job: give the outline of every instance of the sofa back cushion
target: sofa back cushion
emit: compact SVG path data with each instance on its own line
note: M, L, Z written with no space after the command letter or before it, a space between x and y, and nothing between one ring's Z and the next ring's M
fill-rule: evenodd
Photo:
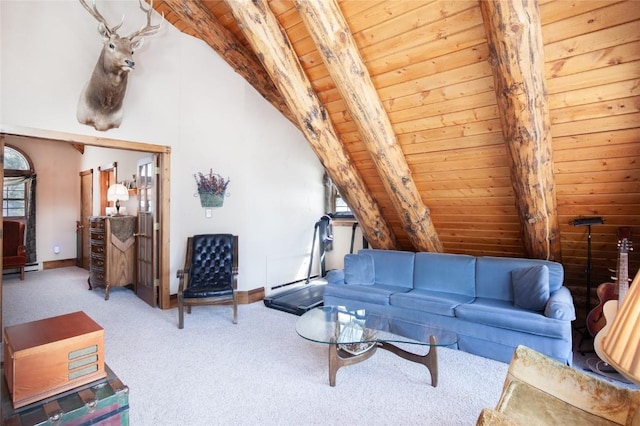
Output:
M476 296L486 298L509 301L514 302L514 296L512 282L512 271L531 267L537 265L546 265L549 270L549 292L553 293L562 286L564 278L564 273L562 265L557 262L535 259L492 257L478 257L476 260Z
M414 288L437 291L475 297L475 270L476 258L468 255L447 254L443 253L420 252L416 254L415 260L414 281Z
M414 261L415 255L413 252L389 250L367 249L361 249L357 254L369 254L373 259L375 280L375 284L389 285L409 288L413 288L414 266Z
M374 284L375 280L375 275L373 257L367 254L346 254L344 258L344 280L345 284L368 285Z
M519 308L536 311L544 311L549 297L549 271L547 265L538 265L521 269L516 269L511 271L514 296L514 305Z

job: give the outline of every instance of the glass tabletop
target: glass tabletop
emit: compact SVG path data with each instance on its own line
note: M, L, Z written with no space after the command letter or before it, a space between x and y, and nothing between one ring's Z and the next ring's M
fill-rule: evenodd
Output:
M382 342L393 343L404 343L431 346L448 346L455 345L458 339L456 333L433 326L399 321L390 316L363 309L352 310L342 306L320 306L304 313L296 322L296 331L301 337L318 343L335 344L350 346L355 350L360 346L368 347L372 343ZM411 329L411 338L402 335L407 328ZM435 343L431 340L433 336Z

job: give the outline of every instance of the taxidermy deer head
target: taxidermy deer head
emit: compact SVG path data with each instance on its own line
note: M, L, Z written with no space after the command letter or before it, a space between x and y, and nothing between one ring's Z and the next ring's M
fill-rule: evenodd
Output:
M151 25L151 16L153 9L153 0L150 5L146 7L142 0L138 0L140 4L140 8L146 15L146 25L139 30L125 37L120 37L117 32L124 22L124 17L118 25L110 26L104 17L98 12L94 0L91 8L85 0L79 0L83 7L99 22L98 31L104 41L104 45L91 77L81 93L77 109L77 118L80 123L93 126L97 130L104 131L121 126L123 115L123 101L126 91L128 74L135 66L133 59L133 52L143 45L143 37L154 34L160 30L162 21L157 25Z

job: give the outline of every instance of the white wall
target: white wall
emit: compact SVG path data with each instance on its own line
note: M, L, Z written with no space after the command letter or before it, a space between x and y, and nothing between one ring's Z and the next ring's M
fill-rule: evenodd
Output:
M323 212L322 167L301 133L228 66L213 50L202 42L179 32L166 23L161 33L149 38L135 56L136 68L130 75L123 122L119 129L100 132L76 122L75 111L80 91L90 75L101 46L94 21L77 1L1 1L0 6L0 123L171 146L171 243L170 268L172 293L177 292L176 270L182 267L187 236L197 233L228 232L239 234L240 244L240 291L280 284L267 282L271 276L295 279L299 269L295 263L309 255L313 225ZM211 169L232 180L224 207L215 209L211 219L206 219L195 193L194 173ZM38 209L47 216L39 221L39 235L54 235L58 232L44 227L64 225L74 237L79 208L60 209L54 198L39 199ZM98 1L98 8L111 23L125 15L125 23L119 33L127 34L137 29L143 22L137 1ZM116 161L122 164L136 160L117 151L93 148L86 150L69 172L79 189L78 171ZM51 260L50 241L38 242L45 247L38 261ZM270 274L274 267L280 268L277 274ZM119 180L124 178L119 167Z

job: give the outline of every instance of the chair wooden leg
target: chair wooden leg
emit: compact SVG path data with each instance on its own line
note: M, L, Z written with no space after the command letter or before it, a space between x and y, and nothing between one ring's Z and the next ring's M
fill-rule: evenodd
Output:
M179 297L178 300L179 319L179 323L178 325L179 329L183 329L184 327L184 309L183 302L181 297Z
M237 324L237 303L235 299L234 298L233 307L233 324Z
M24 265L23 267L20 267L20 280L23 281L24 281L25 269Z

